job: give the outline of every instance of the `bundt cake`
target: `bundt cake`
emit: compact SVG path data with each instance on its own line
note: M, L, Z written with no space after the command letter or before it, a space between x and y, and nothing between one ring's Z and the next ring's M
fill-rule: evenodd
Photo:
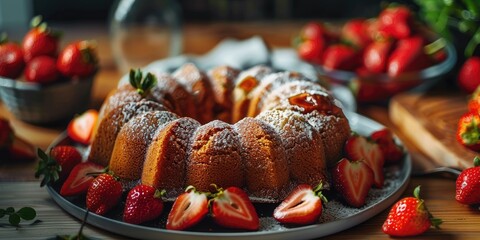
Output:
M208 191L213 183L221 187L237 186L245 189L253 201L275 202L282 200L293 186L302 183L316 185L321 182L328 187L329 183L327 168L339 160L343 146L350 133L349 124L338 103L319 83L295 72L276 72L268 66L258 66L242 71L226 66L220 66L204 72L189 62L171 74L152 72L157 79L154 86L144 91L123 83L107 97L102 107L95 134L90 147L89 160L110 167L114 174L127 182L144 184L166 190L168 196L173 198L190 184L201 191Z
M111 170L119 177L126 180L138 180L141 176L146 153L152 139L157 130L167 123L178 118L177 115L169 111L151 111L140 114L136 116L125 124L120 131L117 136L110 160L109 165Z
M168 123L156 132L147 151L141 179L142 184L152 186L158 189L168 189L176 193L183 191L186 180L186 167L189 154L193 140L193 136L197 128L201 126L199 122L194 119L187 117L183 117Z

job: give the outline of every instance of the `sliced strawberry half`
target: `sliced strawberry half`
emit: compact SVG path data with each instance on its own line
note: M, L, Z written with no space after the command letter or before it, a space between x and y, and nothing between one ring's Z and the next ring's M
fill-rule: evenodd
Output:
M332 175L335 189L338 191L348 205L355 207L360 207L365 204L367 195L373 184L374 178L374 174L370 167L363 161L351 161L346 158L343 158L337 163Z
M402 147L395 142L392 132L389 129L385 128L374 132L370 135L370 138L377 143L378 143L381 149L386 163L394 163L399 161L403 158L404 152Z
M314 189L309 185L305 184L301 184L295 188L283 202L274 210L273 215L274 218L281 223L302 225L311 224L317 221L323 210L322 201L325 202L328 200L324 197L321 192L322 188L321 184Z
M377 143L370 141L366 138L357 134L353 134L346 142L345 146L345 150L347 157L351 160L364 160L367 165L373 170L374 174L374 185L378 188L382 188L384 181L384 174L383 169L384 163L384 159L382 151Z
M204 193L196 191L194 187L189 186L184 193L177 197L168 216L167 221L166 228L170 230L183 230L191 227L195 225L203 219L207 215L208 211L208 206L207 195Z
M214 198L210 200L213 218L216 223L224 227L249 230L257 230L259 227L259 219L254 207L247 195L243 190L237 187L230 187L226 189L218 188Z
M60 193L63 196L73 196L82 194L86 193L90 185L94 179L95 175L90 173L99 173L104 172L104 167L100 165L90 162L84 162L80 163L74 167L62 186Z
M74 118L69 124L67 129L67 133L70 138L77 142L87 145L90 143L90 139L92 135L94 126L98 118L98 110L90 109L84 113L79 116Z

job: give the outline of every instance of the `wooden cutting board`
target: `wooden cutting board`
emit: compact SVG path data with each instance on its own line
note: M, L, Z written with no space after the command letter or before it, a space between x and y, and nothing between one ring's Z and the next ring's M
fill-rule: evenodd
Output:
M389 116L391 121L406 138L414 144L417 148L437 165L454 167L463 169L472 166L474 157L479 154L466 148L456 141L456 134L457 124L460 116L467 111L467 97L458 93L452 94L440 93L406 93L400 94L391 99L389 109Z

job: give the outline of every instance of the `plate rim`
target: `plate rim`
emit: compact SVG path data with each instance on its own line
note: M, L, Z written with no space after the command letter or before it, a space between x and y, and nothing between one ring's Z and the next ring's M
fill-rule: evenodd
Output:
M313 237L322 237L338 233L360 224L368 220L386 209L391 205L401 196L408 186L412 169L412 162L410 153L406 151L404 159L403 166L399 171L404 175L400 180L398 187L379 202L365 208L349 217L328 222L296 227L280 231L229 232L206 232L184 231L171 230L127 223L117 220L91 213L90 212L86 222L91 225L115 234L131 237L146 239L156 239L164 237L171 239L188 239L194 237L197 239L227 238L234 239L245 239L252 240L252 236L261 239L293 239L309 239ZM86 210L76 205L60 195L51 185L47 185L47 190L49 194L60 208L80 220L84 218ZM385 126L370 118L354 112L344 112L350 122L354 120L369 125L374 125L370 128L376 129ZM47 151L58 144L67 137L67 133L63 132L48 147ZM148 233L150 234L139 235L139 233Z

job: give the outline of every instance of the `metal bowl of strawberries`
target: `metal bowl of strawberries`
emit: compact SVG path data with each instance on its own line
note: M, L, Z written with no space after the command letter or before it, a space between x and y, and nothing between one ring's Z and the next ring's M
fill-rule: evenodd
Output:
M88 41L79 41L67 44L63 49L59 49L59 35L37 17L32 20L32 29L25 35L21 45L9 41L3 36L0 42L0 60L0 92L1 100L13 115L24 121L37 124L45 124L70 119L76 114L82 112L88 107L93 83L93 79L97 69L97 59L94 42Z
M440 38L427 27L416 20L411 10L405 6L395 5L383 9L376 18L365 19L361 18L348 20L342 25L313 22L308 23L301 29L296 46L297 52L300 58L315 65L320 75L331 82L346 85L351 89L360 103L378 102L387 100L395 94L412 89L425 90L433 86L453 68L456 62L456 51L452 44L442 38Z

